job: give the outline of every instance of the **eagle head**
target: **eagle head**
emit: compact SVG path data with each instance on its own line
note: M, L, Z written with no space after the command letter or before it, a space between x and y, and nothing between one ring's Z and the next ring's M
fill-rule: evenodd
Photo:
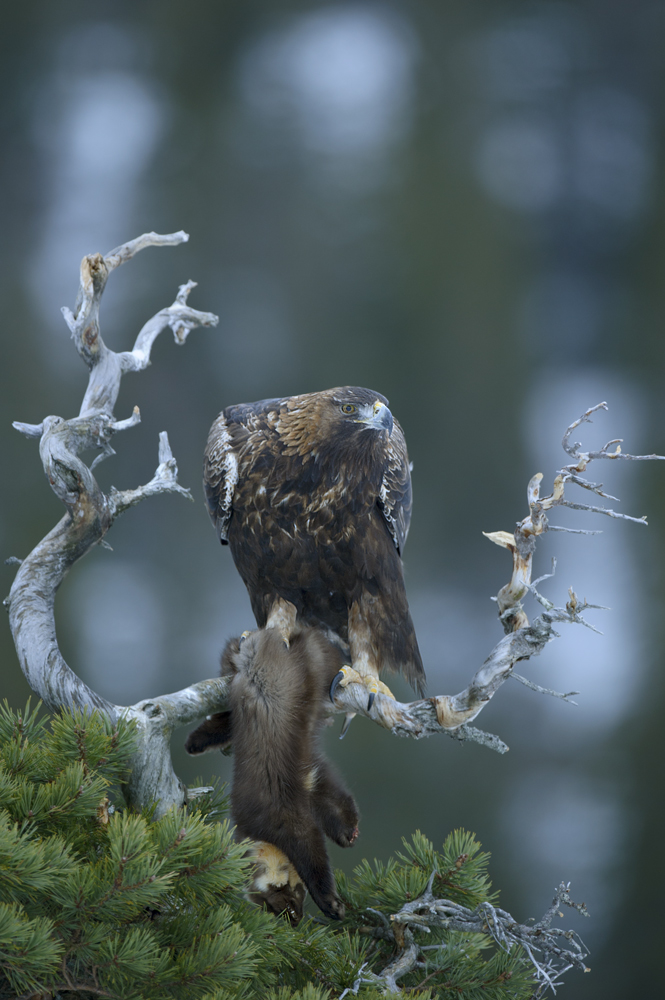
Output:
M344 386L314 393L291 397L282 402L273 427L281 441L284 455L298 455L305 461L329 458L334 461L333 452L340 456L339 449L365 452L374 450L374 435L367 435L367 430L378 432L387 443L393 430L394 422L387 399L377 392L365 388Z
M368 429L382 431L387 431L389 437L392 433L394 420L388 405L388 400L380 394L360 387L342 387L337 389L330 390L330 401L341 417L343 422L358 425L359 430Z

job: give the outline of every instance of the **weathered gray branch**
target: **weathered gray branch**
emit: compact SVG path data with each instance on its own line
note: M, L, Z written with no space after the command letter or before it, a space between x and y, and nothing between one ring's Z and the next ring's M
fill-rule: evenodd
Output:
M536 979L541 988L550 988L555 992L563 974L573 967L588 972L585 962L589 952L577 933L550 926L563 904L588 917L585 905L574 903L569 894L569 885L562 883L557 887L552 903L540 921L530 924L520 924L506 911L485 902L472 910L460 904L435 896L432 890L437 871L433 871L423 895L405 905L387 921L383 913L368 909L372 919L378 914L382 926L365 928L370 934L395 943L397 954L380 974L366 973L361 969L353 990L363 982L382 987L389 993L399 993L398 981L423 962L424 953L444 948L446 944L422 945L415 940L414 933L439 929L483 934L508 952L515 945L525 951L534 968Z
M143 499L164 492L178 492L191 499L190 493L177 483L177 467L165 432L160 434L159 465L150 483L133 490L102 492L91 470L97 462L113 453L110 443L113 434L137 426L141 417L137 406L130 417L116 422L113 413L123 373L143 370L149 363L151 347L159 333L170 325L177 343L183 344L191 328L216 325L217 316L192 309L185 302L194 282L181 286L172 306L162 310L143 327L131 352L114 352L104 344L99 327L100 301L110 272L146 247L175 245L189 239L183 232L162 236L149 233L104 255L94 254L82 259L80 287L74 312L62 310L79 353L91 371L80 415L70 419L49 415L38 426L15 422L16 429L30 438L39 438L40 457L50 486L66 508L67 514L21 563L6 603L20 664L28 682L50 708L91 706L104 712L114 722L122 715L136 719L140 740L126 797L138 807L158 799L158 813L185 801L186 790L173 771L168 741L174 727L194 720L224 702L226 687L222 680L213 680L129 707L114 705L90 689L67 665L58 647L54 616L55 594L70 567L96 544L101 544L117 516ZM90 468L79 458L80 452L95 448L101 451Z
M226 703L228 684L227 678L214 678L196 684L171 694L143 700L130 707L116 709L124 718L135 720L139 737L138 748L133 758L129 780L123 791L127 802L139 808L157 801L156 816L160 816L174 805L182 805L188 800L188 790L175 773L172 763L170 741L174 728L191 723L210 712L218 710Z
M335 698L337 708L342 703L345 711L364 714L396 735L419 739L439 733L445 733L454 738L478 742L502 753L509 749L499 738L470 727L467 722L475 718L500 687L513 673L513 663L538 655L549 641L557 637L552 623L574 623L587 625L578 610L578 605L556 608L548 602L548 609L532 623L504 636L494 648L466 689L454 696L440 696L404 704L378 693L371 708L367 710L367 693L363 685L351 683L344 689L341 698ZM556 693L533 685L543 693Z

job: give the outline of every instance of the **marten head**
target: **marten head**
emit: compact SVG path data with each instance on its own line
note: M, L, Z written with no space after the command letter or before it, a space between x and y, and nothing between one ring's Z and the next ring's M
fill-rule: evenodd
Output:
M273 845L262 840L253 844L246 855L254 860L253 878L248 890L249 899L276 915L286 914L292 926L296 926L302 920L306 893L306 889L294 866L282 852Z

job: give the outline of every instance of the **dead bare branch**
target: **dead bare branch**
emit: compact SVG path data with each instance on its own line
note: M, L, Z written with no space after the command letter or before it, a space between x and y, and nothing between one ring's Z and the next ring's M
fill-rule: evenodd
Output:
M427 953L446 947L445 943L422 945L414 937L414 933L439 929L481 934L492 939L500 948L509 951L516 946L525 952L532 964L541 991L549 988L555 993L563 975L573 967L587 973L586 959L590 953L577 933L551 926L562 905L575 909L585 916L589 916L586 905L574 903L569 894L570 884L560 883L549 908L537 923L520 924L506 911L487 902L480 904L474 910L434 895L433 886L437 872L433 871L425 890L418 898L407 903L395 914L390 915L390 923L386 927L384 914L378 913L383 926L367 928L370 932L376 931L382 939L394 941L397 953L380 974L359 972L359 981L382 987L389 993L399 992L398 980L411 972Z
M191 328L217 325L217 316L192 309L185 302L194 282L181 286L173 305L162 310L143 327L131 352L114 352L105 345L99 327L100 301L110 272L146 247L175 245L189 239L183 232L166 235L146 234L104 255L87 255L81 263L80 284L75 310L62 310L78 351L91 373L79 416L69 419L50 415L36 426L17 422L13 425L28 438L39 438L40 457L51 488L66 507L67 514L21 563L6 603L20 664L28 682L50 708L90 706L103 712L114 722L123 714L138 721L139 747L127 796L138 807L158 800L157 814L185 801L186 790L173 771L168 740L173 728L216 709L225 696L225 683L217 679L128 707L114 705L84 684L64 661L57 642L54 615L54 595L71 566L96 544L105 544L105 536L118 516L131 506L158 493L177 492L191 499L190 493L177 483L177 468L165 431L160 435L159 466L149 483L134 490L102 492L91 471L96 462L114 453L110 443L112 435L138 425L141 417L137 406L129 418L117 421L113 414L123 373L145 369L155 337L168 325L172 328L177 343L183 344ZM95 448L101 451L90 468L79 458L80 452Z

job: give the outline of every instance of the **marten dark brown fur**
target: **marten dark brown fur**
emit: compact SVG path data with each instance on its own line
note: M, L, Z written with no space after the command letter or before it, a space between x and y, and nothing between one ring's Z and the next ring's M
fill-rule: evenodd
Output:
M233 677L229 692L230 711L213 715L188 737L186 750L196 755L214 747L224 749L233 744L235 761L231 805L232 817L241 835L277 846L292 863L319 908L329 917L343 919L345 909L337 894L324 840L324 834L343 847L351 846L357 835L358 814L355 801L318 748L318 734L324 718L324 705L331 682L342 665L341 653L315 628L305 628L292 636L288 648L277 629L265 628L248 634L243 638L229 640L222 657L222 675Z

